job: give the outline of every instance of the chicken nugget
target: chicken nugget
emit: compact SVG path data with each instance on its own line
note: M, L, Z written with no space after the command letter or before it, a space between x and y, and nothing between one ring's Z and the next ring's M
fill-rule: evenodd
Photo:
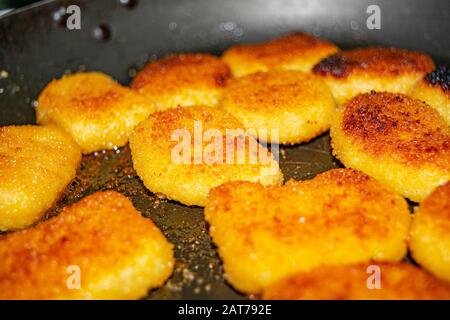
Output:
M425 102L437 110L446 121L449 126L450 124L450 69L445 66L441 66L425 76L423 80L418 82L416 86L412 89L411 96L414 98L421 100Z
M225 91L221 103L221 107L235 116L247 128L255 129L258 139L262 140L269 139L269 141L284 144L294 144L308 141L329 129L332 116L335 110L335 103L332 95L326 84L317 77L298 71L277 70L266 72L259 72L231 80ZM270 136L265 132L270 132L277 129L277 137ZM264 132L264 136L260 136L260 132Z
M32 228L0 237L0 255L2 259L0 266L0 299L133 299L143 297L149 289L161 286L172 273L174 262L172 246L150 219L142 217L125 196L113 191L98 192L86 197L74 204L64 208L60 214Z
M223 110L203 106L182 107L154 113L146 120L137 126L130 138L130 146L132 154L133 166L146 187L152 192L164 194L168 198L189 205L204 206L209 190L225 182L236 180L256 181L266 184L281 183L283 177L277 162L269 151L258 143L253 137L246 135L242 125L237 119Z
M339 266L325 266L306 272L299 273L282 280L266 288L263 293L262 298L268 300L450 300L450 286L440 281L419 268L407 263L381 263L375 262L362 264Z
M369 94L361 94L344 104L335 115L330 132L333 153L345 166L360 170L372 176L392 190L416 202L421 201L434 189L450 179L450 129L438 112L426 104L420 101L401 94L373 92Z
M314 65L324 58L339 51L339 49L332 43L318 38L310 34L301 32L285 35L264 43L239 45L232 47L224 52L222 58L230 67L234 76L238 77L260 71L266 71L276 69L297 70L309 73Z
M147 118L150 113L154 111L154 106L147 99L131 89L122 86L106 75L97 72L67 75L58 80L54 80L48 84L39 96L36 111L37 122L41 124L54 124L70 134L80 146L84 154L104 149L110 149L123 146L127 143L129 134L138 123Z
M338 104L341 104L360 93L370 92L371 90L384 91L407 94L418 81L423 78L425 74L433 70L435 66L433 61L427 54L394 48L372 47L361 48L340 52L324 59L313 68L313 73L323 78L330 88Z
M228 66L218 58L210 54L198 53L192 53L190 54L181 54L171 55L162 59L149 63L137 74L132 83L133 88L144 95L151 101L156 104L158 110L164 110L181 106L203 105L213 107L217 106L224 87L231 74Z
M410 247L411 253L415 261L438 277L450 282L450 181L445 184L435 189L420 205L414 216L411 230L410 241Z
M36 222L53 204L75 176L81 159L81 150L69 135L54 127L25 125L21 126L10 126L0 127L0 231L24 228Z
M372 178L360 172L349 169L334 169L318 175L313 180L301 181L290 180L283 186L263 186L257 183L243 182L232 182L221 185L210 192L205 209L205 216L210 225L210 233L223 262L226 278L237 290L247 293L260 293L263 288L290 275L324 265L338 265L371 261L398 261L405 257L410 220L407 202L401 197L388 191Z

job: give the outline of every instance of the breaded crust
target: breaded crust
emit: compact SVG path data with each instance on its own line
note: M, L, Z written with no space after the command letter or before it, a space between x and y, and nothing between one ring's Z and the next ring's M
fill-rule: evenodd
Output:
M64 208L59 215L39 224L33 228L9 234L0 238L0 254L2 258L0 265L0 299L134 299L144 296L149 289L162 285L172 272L174 262L173 247L164 237L160 231L149 219L143 218L126 197L113 191L95 193L70 206Z
M307 272L299 273L283 280L265 289L263 295L263 299L270 300L446 300L450 299L450 286L438 280L429 274L414 266L406 263L381 263L376 262L371 263L341 266L326 266ZM380 289L375 288L376 283L375 277L378 273L380 277Z
M210 232L223 262L227 280L238 290L247 293L259 293L267 286L290 275L324 265L337 265L364 262L372 259L382 261L399 261L405 256L410 220L406 200L388 191L373 179L360 172L349 169L334 169L318 175L313 180L301 181L290 180L283 186L263 186L257 183L241 182L234 182L221 185L210 192L205 209L205 217L210 225Z
M420 205L414 216L410 238L410 250L415 261L432 273L450 283L450 181L445 184L435 189Z
M81 159L81 150L69 135L54 127L34 126L12 126L0 127L0 231L24 228L34 223L50 208L74 177Z
M305 72L309 72L313 66L323 58L335 53L340 50L332 43L318 38L310 34L301 32L291 34L282 36L265 43L240 45L232 47L224 52L222 58L230 67L234 76L238 77L260 71L266 71L276 69L298 70Z
M218 58L210 54L198 53L192 53L188 54L174 54L148 64L137 74L132 83L132 88L145 95L148 99L156 104L158 110L164 110L181 106L204 105L213 107L217 105L221 96L223 88L231 75L229 67Z
M414 201L420 201L428 195L432 190L450 179L450 133L449 128L438 112L426 104L420 101L401 94L373 92L359 95L342 106L334 118L330 133L332 138L333 154L346 166L360 170L372 176L394 191Z
M90 72L63 76L61 79L50 82L40 94L36 111L37 122L41 124L54 124L70 134L80 146L84 154L104 149L110 149L123 146L127 143L129 134L138 123L148 117L150 113L154 111L154 106L147 99L131 89L122 86L106 75L98 72Z
M440 66L432 72L426 75L423 80L418 82L416 86L414 86L410 95L414 98L421 100L425 102L437 110L446 121L449 126L450 124L450 69L445 66Z
M187 205L193 205L204 206L208 192L211 188L228 181L239 180L258 181L264 184L282 183L282 174L276 161L266 148L261 147L254 138L248 137L244 139L233 139L233 135L227 135L227 129L238 129L243 133L245 132L241 123L231 115L222 110L203 106L194 106L186 108L177 108L155 113L137 127L130 138L130 146L132 154L133 165L139 176L150 191L164 194L167 198L175 200ZM221 151L215 148L216 144L221 147ZM256 160L252 164L251 159Z
M406 94L410 92L411 88L427 73L433 70L435 66L433 61L427 54L402 49L377 47L369 47L367 48L361 48L340 52L324 59L317 64L313 69L313 73L322 77L329 86L337 102L341 104L359 94L369 92L372 90L393 92Z
M330 91L325 83L315 76L298 71L275 70L267 72L259 72L231 80L225 91L220 105L225 110L229 112L242 122L247 129L254 129L259 140L288 144L293 144L307 141L328 130L330 126L332 115L335 110L335 103ZM278 137L269 135L275 129L278 133Z

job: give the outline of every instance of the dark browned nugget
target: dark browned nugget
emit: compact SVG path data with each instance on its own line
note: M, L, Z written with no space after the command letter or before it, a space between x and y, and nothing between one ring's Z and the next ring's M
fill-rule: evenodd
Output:
M450 129L438 112L428 105L420 101L401 94L372 92L368 94L360 94L343 105L335 115L330 131L333 153L345 166L360 170L375 178L392 190L416 202L421 201L437 187L450 179Z

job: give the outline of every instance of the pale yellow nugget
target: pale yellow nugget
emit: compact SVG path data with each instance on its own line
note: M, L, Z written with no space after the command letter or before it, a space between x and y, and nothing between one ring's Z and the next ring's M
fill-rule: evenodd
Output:
M441 66L432 72L426 75L423 80L418 82L416 86L414 86L410 94L414 98L421 100L425 102L437 110L450 127L450 69L444 66Z
M253 129L258 139L272 143L291 144L306 142L328 130L330 126L332 116L335 110L335 103L332 95L325 83L315 76L298 71L291 71L275 70L277 71L259 72L231 80L224 93L221 103L221 107L232 114L243 123L246 128Z
M204 206L209 190L214 187L228 181L240 180L260 182L264 184L276 184L282 182L283 177L277 162L269 151L261 146L253 137L233 133L245 133L242 124L230 114L220 109L201 106L178 108L154 113L136 128L130 138L130 144L134 168L146 187L152 192L164 194L168 198L189 205ZM215 146L221 146L220 150Z
M110 149L123 146L128 142L128 136L137 124L146 118L156 108L147 99L129 88L122 86L105 74L94 72L90 72L63 76L60 80L54 80L48 84L39 96L36 112L37 122L41 124L54 124L70 134L80 146L84 154L104 149Z
M113 191L95 193L63 209L59 215L32 228L0 237L0 255L2 259L0 266L0 299L135 299L145 296L149 289L161 286L172 273L174 263L173 248L160 231L149 219L142 217L125 196Z
M411 253L415 261L422 266L438 277L450 283L450 181L445 184L437 188L421 203L414 216L411 233L410 246Z
M24 125L22 126L10 126L0 127L0 231L24 228L36 222L53 204L75 176L79 164L81 160L81 150L69 135L54 127Z
M372 178L360 172L349 169L335 169L318 175L313 180L301 181L291 180L283 186L263 186L257 183L243 182L234 182L223 184L210 192L205 209L205 217L210 225L210 233L224 265L226 279L238 290L247 293L259 293L266 287L288 276L301 271L307 271L323 265L339 265L363 262L371 260L384 261L399 261L406 255L410 218L406 201L401 197L388 191Z
M369 94L361 94L344 104L334 118L330 131L333 153L345 166L360 170L372 176L392 190L416 202L420 201L430 194L432 190L450 179L450 129L438 112L426 104L420 101L401 94L373 92Z

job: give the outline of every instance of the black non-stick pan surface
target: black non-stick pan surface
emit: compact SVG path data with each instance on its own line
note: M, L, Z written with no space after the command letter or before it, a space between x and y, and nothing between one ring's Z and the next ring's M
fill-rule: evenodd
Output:
M449 1L393 0L286 0L282 1L270 0L139 0L73 0L69 1L46 1L0 18L0 125L35 123L34 104L39 93L49 81L67 72L98 70L107 73L126 84L146 62L172 52L204 51L219 54L226 48L235 44L262 41L287 32L303 30L332 41L343 48L372 45L393 46L428 52L439 64L450 61L449 33L450 29ZM189 207L159 198L145 189L132 167L128 146L120 149L96 153L84 157L76 179L67 190L54 209L50 210L47 217L57 214L62 207L98 190L114 189L130 197L143 215L152 219L175 246L176 264L175 272L164 287L149 293L149 299L237 299L245 297L232 289L223 279L221 263L209 236L201 208ZM309 143L280 149L280 166L286 178L307 179L319 173L341 165L331 156L328 133ZM81 30L67 30L62 8L72 4L78 5L81 10ZM381 29L368 30L366 23L368 5L379 5L381 16Z

